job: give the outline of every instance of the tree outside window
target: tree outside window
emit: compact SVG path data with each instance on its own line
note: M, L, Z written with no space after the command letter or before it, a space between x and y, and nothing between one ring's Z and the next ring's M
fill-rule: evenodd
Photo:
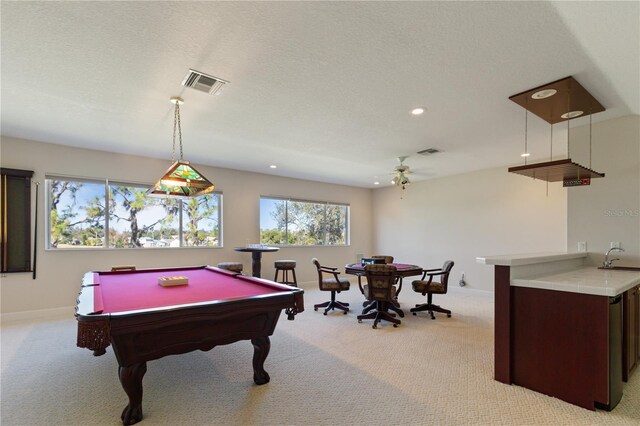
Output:
M183 201L173 198L147 197L147 187L137 185L108 183L103 181L75 180L60 178L47 178L49 223L49 249L101 247L118 248L213 247L221 246L220 236L220 208L221 194L216 193L208 194Z
M262 196L260 204L260 228L262 244L289 245L346 245L348 232L348 206L321 202L276 199Z
M100 183L85 181L81 182L59 179L47 180L49 199L49 244L50 248L102 247L104 243L105 217L105 188L104 183Z
M183 215L183 246L204 247L220 246L219 231L219 222L220 214L219 198L214 194L212 195L208 194L203 196L192 198L187 201L182 201Z

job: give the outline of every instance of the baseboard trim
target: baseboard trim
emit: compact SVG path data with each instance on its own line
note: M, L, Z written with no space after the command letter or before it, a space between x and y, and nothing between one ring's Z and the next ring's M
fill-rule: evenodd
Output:
M59 307L61 308L56 308L37 310L8 313L4 313L0 315L0 320L3 324L5 323L29 320L57 319L58 318L71 318L74 314L74 307Z
M480 289L466 286L465 287L453 286L449 284L448 290L453 292L457 292L461 293L465 292L469 293L484 294L492 294L495 292L491 290Z

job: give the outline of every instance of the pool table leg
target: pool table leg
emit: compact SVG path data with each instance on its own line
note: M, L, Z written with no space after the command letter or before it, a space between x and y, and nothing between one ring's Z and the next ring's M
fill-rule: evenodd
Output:
M141 421L143 416L141 403L143 394L142 379L147 370L146 362L141 362L127 367L119 366L119 376L122 386L129 398L129 403L122 412L121 418L124 425L131 425Z
M270 340L268 336L263 336L251 339L254 348L253 364L254 374L254 382L258 385L267 384L270 380L270 376L264 369L264 363L270 350Z

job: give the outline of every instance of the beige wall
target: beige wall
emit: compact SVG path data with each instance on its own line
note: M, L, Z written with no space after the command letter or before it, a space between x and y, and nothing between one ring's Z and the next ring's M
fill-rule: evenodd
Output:
M273 273L272 260L286 258L298 260L299 281L315 283L315 276L309 260L316 255L325 264L340 266L356 259L356 254L392 254L399 261L435 268L448 258L456 261L452 279L456 286L463 271L469 288L493 290L493 268L475 263L475 256L553 251L576 251L577 241L586 241L593 261L600 262L611 241L620 241L625 249L620 263L640 265L640 116L630 116L594 124L592 134L592 169L606 173L605 179L595 179L589 187L564 188L558 183L550 183L547 196L545 183L508 173L505 167L413 183L400 200L400 190L394 187L371 190L208 167L198 167L224 194L224 249L187 249L44 251L42 192L40 196L38 279L32 280L30 274L12 274L1 278L1 312L5 313L73 306L81 275L88 270L105 269L112 265L134 263L141 267L215 264L221 261L242 261L247 272L251 263L249 255L232 251L234 247L259 238L259 195L286 196L349 203L351 207L351 245L347 247L284 248L276 254L264 254L263 275L269 279ZM113 178L151 184L168 165L166 161L72 148L2 137L2 167L30 169L36 171L35 180L43 181L45 172L82 177ZM572 160L588 166L588 125L571 129Z
M633 266L640 266L640 116L635 115L594 123L592 131L592 169L606 174L604 178L593 179L590 186L568 189L568 250L576 250L577 242L585 242L592 261L599 264L603 261L605 252L610 248L610 242L620 242L626 253L615 253L615 257L622 260L617 264ZM582 126L571 131L571 156L575 161L588 167L589 161L589 126Z
M398 261L417 264L427 268L440 267L445 260L450 259L456 261L449 283L457 286L463 271L468 287L493 291L493 268L475 263L476 256L551 251L564 251L566 244L566 192L557 184L550 184L548 197L546 193L546 183L508 173L506 167L418 182L410 185L401 200L399 189L395 187L375 190L373 195L374 247L375 252L393 254Z
M44 251L43 194L40 190L38 222L38 257L37 280L31 280L31 274L9 274L1 278L1 310L3 314L15 312L69 307L74 305L82 275L88 270L103 270L119 264L136 264L139 268L146 267L216 264L221 261L243 261L245 271L251 271L250 254L235 252L232 248L259 240L259 197L263 195L286 196L315 200L322 200L351 204L351 245L347 247L318 247L284 248L277 253L266 253L263 257L263 277L273 278L273 259L293 259L297 261L298 281L316 283L315 271L309 259L317 256L323 264L339 266L356 260L356 253L370 252L372 226L370 210L371 190L346 186L334 185L196 165L198 170L215 183L217 188L223 192L223 229L224 249L148 249ZM80 177L113 178L123 181L153 183L168 166L168 161L74 148L2 137L1 146L1 167L35 170L34 180L43 182L46 173Z
M400 261L420 264L425 267L437 267L447 258L457 261L453 273L454 284L458 282L463 271L469 287L493 290L493 268L475 263L475 256L556 251L577 251L577 243L585 241L593 262L601 263L611 241L620 241L626 253L615 253L621 260L619 264L640 265L640 117L635 115L592 124L591 165L594 170L606 173L605 179L593 179L590 186L565 188L559 183L550 183L547 197L545 183L508 173L504 167L411 184L401 201L398 188L376 189L373 194L374 252L393 254ZM589 125L571 128L571 156L574 161L589 167Z

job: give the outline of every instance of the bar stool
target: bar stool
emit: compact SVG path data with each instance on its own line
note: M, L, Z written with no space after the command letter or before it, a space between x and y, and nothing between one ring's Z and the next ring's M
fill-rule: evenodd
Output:
M274 265L276 271L274 281L289 285L297 286L297 281L295 272L296 262L295 260L275 260ZM278 281L278 276L280 271L282 271L282 281ZM293 272L292 273L293 281L289 281L289 271Z
M243 268L243 264L238 262L222 262L217 265L218 268L233 272L242 273Z

